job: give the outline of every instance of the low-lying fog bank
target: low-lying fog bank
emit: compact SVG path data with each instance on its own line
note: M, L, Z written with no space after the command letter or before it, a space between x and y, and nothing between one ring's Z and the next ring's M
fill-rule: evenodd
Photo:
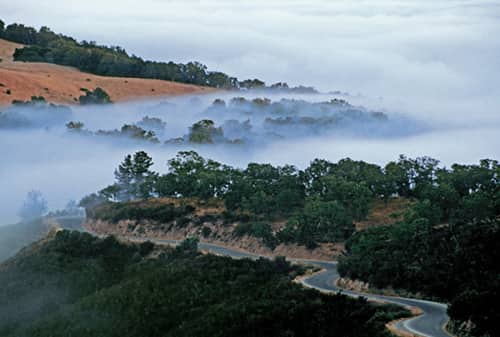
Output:
M126 154L143 149L153 156L156 170L161 172L166 170L166 161L182 150L194 149L204 156L232 165L241 167L252 161L276 164L293 164L303 169L313 158L323 158L333 161L347 157L383 165L403 154L413 157L428 155L440 160L444 166L455 162L472 163L484 158L498 159L500 155L500 117L494 110L494 102L453 99L446 101L406 102L365 97L333 94L293 95L264 92L229 92L191 97L185 97L98 106L59 108L56 113L45 106L26 106L4 109L0 119L0 154L3 159L0 169L0 224L17 222L16 214L27 192L33 189L42 191L50 209L62 208L71 199L78 200L83 196L106 186L113 178L113 171ZM193 124L205 120L213 121L209 123Z

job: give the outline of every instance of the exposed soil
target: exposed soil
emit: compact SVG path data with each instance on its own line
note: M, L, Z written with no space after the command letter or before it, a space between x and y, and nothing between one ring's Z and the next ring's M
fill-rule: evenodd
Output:
M79 96L83 94L79 89L84 88L92 90L98 87L103 88L110 96L112 100L117 102L159 96L164 96L209 93L216 89L160 80L133 78L109 77L94 75L82 72L74 68L46 63L14 62L12 56L16 48L22 47L23 45L0 39L0 89L0 105L8 105L14 100L28 100L33 96L43 96L47 101L65 104L75 104Z
M356 230L361 230L369 228L374 226L387 225L393 224L403 219L403 215L406 210L414 203L410 200L405 198L392 198L386 203L383 201L378 199L372 202L369 213L366 219L362 221L355 222Z
M343 250L345 246L341 243L328 243L320 244L316 249L308 249L304 246L300 246L295 244L280 244L274 250L266 246L260 239L246 235L240 237L232 234L236 224L209 223L207 222L200 226L190 223L182 227L175 226L175 223L163 224L155 224L142 221L139 225L137 222L128 220L119 222L114 224L99 220L92 220L84 224L84 227L98 234L110 234L127 237L181 240L191 236L198 236L201 242L211 243L249 252L269 256L285 256L292 258L323 260L336 260ZM209 236L204 237L202 231L202 227L208 227L212 231Z

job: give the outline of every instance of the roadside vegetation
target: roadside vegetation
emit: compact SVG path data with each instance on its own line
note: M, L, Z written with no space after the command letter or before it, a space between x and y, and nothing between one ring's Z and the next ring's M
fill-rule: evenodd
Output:
M52 238L31 246L21 254L1 265L0 282L0 334L5 337L16 336L109 336L150 337L163 336L304 336L387 337L392 336L385 328L386 322L410 314L399 307L368 304L365 299L353 299L343 295L325 295L292 282L295 277L303 272L303 267L292 266L281 257L273 261L262 259L255 261L247 259L240 260L197 253L195 239L186 240L177 248L159 248L148 242L140 244L123 244L111 237L100 239L84 233L61 231Z
M494 323L498 317L499 289L499 258L500 170L497 160L484 160L475 165L454 164L449 168L440 167L437 160L427 157L413 159L402 156L396 161L380 166L347 158L336 163L316 159L303 171L291 166L250 163L245 169L237 169L200 156L195 152L181 152L168 162L168 173L161 175L150 170L153 159L143 151L127 156L115 172L116 183L82 200L82 205L90 209L97 204L97 212L93 216L104 219L112 213L101 212L102 207L124 209L135 219L137 198L146 204L150 198L165 197L179 201L195 199L203 203L218 202L223 204L225 210L220 213L221 222L236 222L235 236L249 235L260 239L266 245L272 248L281 243L295 243L312 248L323 242L346 242L346 252L339 265L340 275L369 282L372 287L400 289L451 302L449 311L457 330L463 329L472 336L494 336L497 331ZM406 210L396 215L390 225L365 226L366 230L356 231L354 223L366 221L372 204L389 203L395 198L408 200ZM153 208L140 210L140 218L161 222L157 216L157 209ZM175 217L174 206L165 206L169 221ZM277 230L270 225L279 220L285 224Z

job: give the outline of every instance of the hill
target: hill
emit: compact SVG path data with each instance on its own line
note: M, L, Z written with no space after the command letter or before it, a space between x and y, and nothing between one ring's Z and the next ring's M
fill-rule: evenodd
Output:
M370 304L364 299L353 299L343 295L326 295L291 282L303 269L289 265L284 259L254 261L247 259L240 260L196 253L196 241L186 241L175 249L155 246L148 242L139 245L122 243L111 237L100 239L84 233L60 231L55 234L25 249L15 257L0 265L0 336L87 336L138 336L142 337L157 336L302 336L388 337L392 335L383 326L388 321L406 315L406 311L396 307Z
M0 262L12 256L25 246L45 236L49 230L50 224L42 219L39 219L28 222L22 222L17 224L2 226L0 226Z
M14 100L28 101L32 96L42 96L51 102L69 104L75 103L79 96L83 94L80 88L93 89L100 86L110 95L112 100L116 102L158 96L192 94L209 92L215 89L200 86L161 80L136 78L100 76L82 72L75 68L53 64L34 62L13 62L13 55L16 49L24 45L0 39L0 98L0 105L8 105Z

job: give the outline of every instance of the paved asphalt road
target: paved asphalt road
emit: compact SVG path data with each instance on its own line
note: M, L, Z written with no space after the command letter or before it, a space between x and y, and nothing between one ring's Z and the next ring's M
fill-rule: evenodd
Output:
M337 263L333 262L310 260L291 259L292 262L305 263L321 267L324 270L300 281L306 286L328 292L340 292L347 295L355 297L363 296L371 300L380 301L419 308L424 314L409 319L398 322L396 326L399 330L423 337L451 337L443 328L449 318L447 314L447 305L435 302L407 298L376 295L343 290L335 286L336 280L340 277L337 270ZM204 243L199 243L198 248L203 251L207 251L214 254L229 256L233 258L247 258L256 259L262 256L246 252L240 251L217 245ZM58 219L62 228L71 227L68 229L75 229L74 218L62 217ZM181 241L175 240L149 239L140 238L133 238L134 240L141 241L149 240L156 243L171 244L177 244ZM71 219L71 226L67 225Z
M344 290L335 286L336 280L340 277L337 270L337 262L331 262L311 260L291 259L292 262L306 263L321 267L323 271L303 280L302 283L306 286L324 291L338 292L355 297L362 296L374 300L406 306L418 307L424 313L416 317L398 322L396 326L399 330L425 337L451 337L443 328L448 320L447 307L445 304L435 302L406 298L367 294ZM212 244L203 243L199 243L199 250L206 251L216 254L228 256L235 258L250 258L255 259L261 256ZM176 244L180 242L176 240L150 240L157 243Z

